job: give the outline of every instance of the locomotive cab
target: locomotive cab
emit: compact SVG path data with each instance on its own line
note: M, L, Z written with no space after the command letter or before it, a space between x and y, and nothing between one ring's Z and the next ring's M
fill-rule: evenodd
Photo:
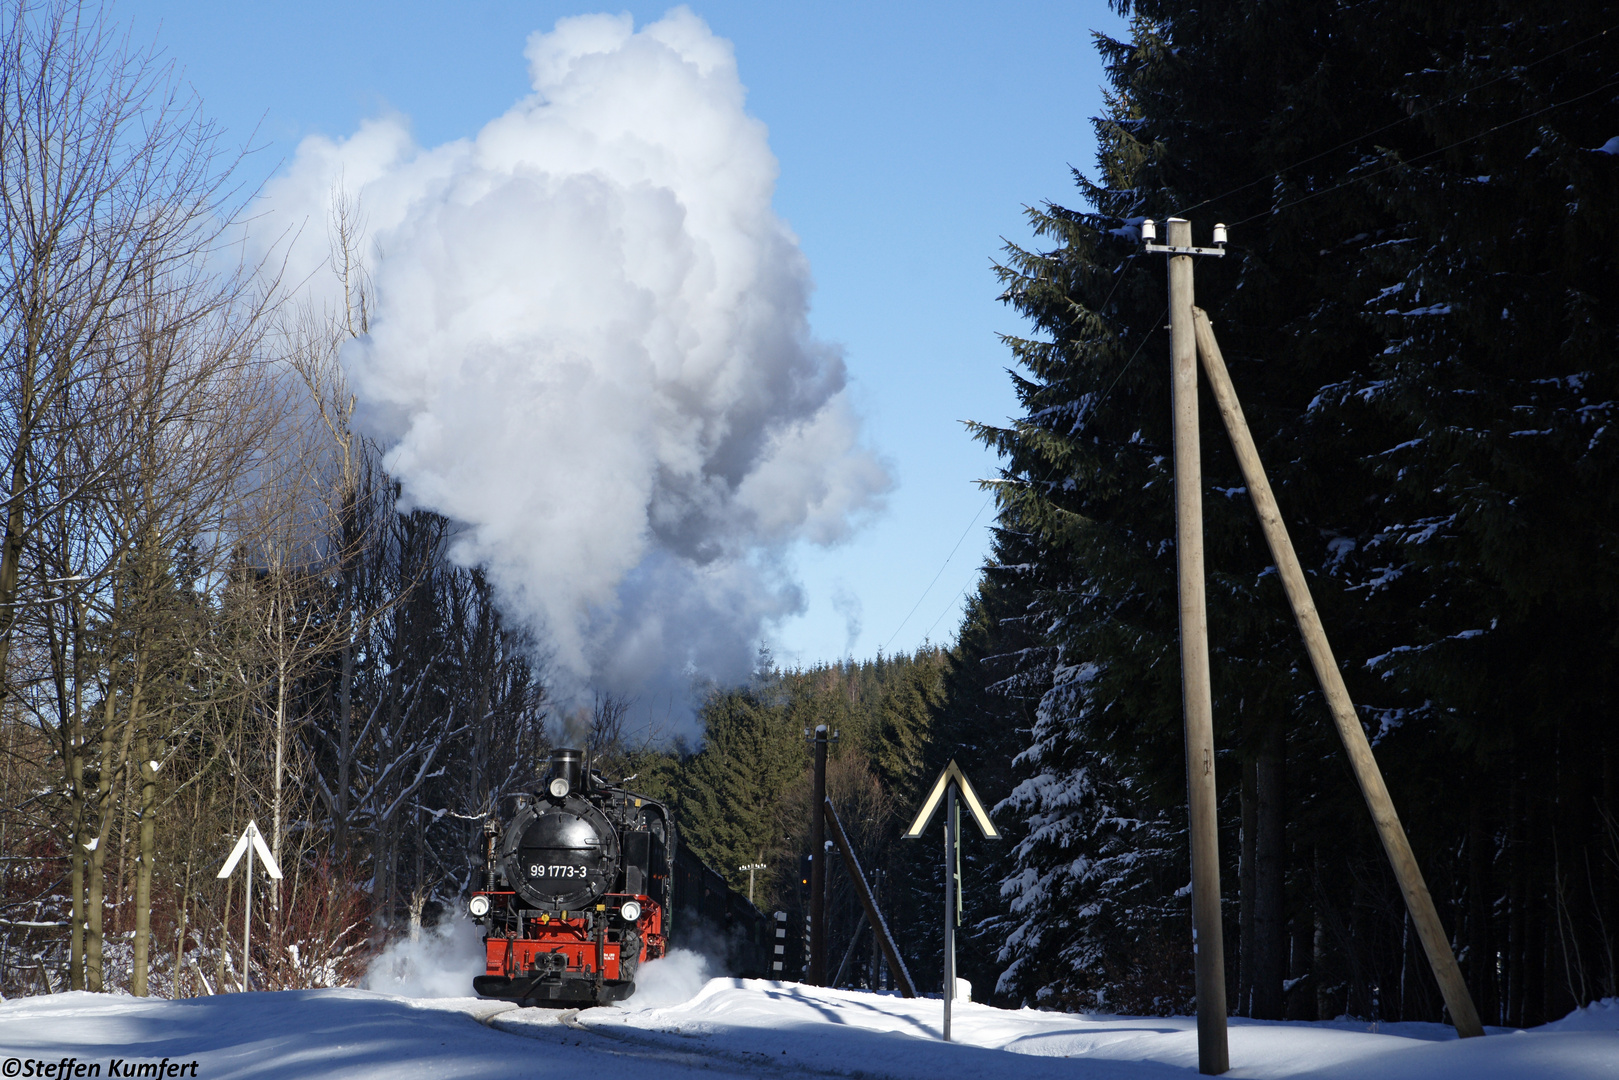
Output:
M535 1003L605 1003L630 996L639 963L662 956L666 949L670 903L669 853L674 833L664 805L604 782L584 768L580 751L560 748L551 755L550 775L541 793L517 797L515 811L503 831L492 818L485 821L483 888L472 893L468 910L485 928L486 972L473 980L478 995Z

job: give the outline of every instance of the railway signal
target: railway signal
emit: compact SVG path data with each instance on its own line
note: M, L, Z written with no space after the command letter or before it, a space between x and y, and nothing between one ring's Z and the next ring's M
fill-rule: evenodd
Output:
M951 1025L951 1004L956 994L956 975L954 932L961 918L959 825L958 791L985 839L1002 838L966 777L953 758L938 777L910 826L903 835L905 839L918 839L930 822L942 799L947 803L945 821L943 1021L942 1030L944 1041L950 1041Z
M250 820L218 875L218 879L228 879L243 856L247 856L244 915L242 991L247 991L250 986L249 971L252 900L253 859L256 852L263 861L267 873L272 880L279 881L283 875L272 853L264 842L255 820Z

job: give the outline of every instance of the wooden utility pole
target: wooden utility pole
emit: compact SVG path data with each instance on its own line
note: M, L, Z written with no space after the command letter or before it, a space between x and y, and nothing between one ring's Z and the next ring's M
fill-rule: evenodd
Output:
M1205 596L1196 348L1192 314L1194 306L1193 254L1224 254L1193 248L1190 221L1171 217L1167 223L1167 246L1147 245L1147 250L1168 253L1170 316L1179 613L1192 878L1192 922L1200 1073L1213 1075L1225 1073L1229 1067L1217 827L1213 729Z
M749 882L748 899L750 904L754 904L754 888L755 880L754 876L756 871L767 868L767 864L759 863L738 866L738 869L748 872L749 876Z
M810 832L811 862L810 893L810 934L809 967L806 980L811 986L825 985L826 949L825 903L826 853L824 818L820 809L826 800L826 761L829 738L827 725L818 725L812 734L805 731L813 749L813 772Z
M1456 961L1433 902L1344 683L1231 382L1206 312L1194 308L1196 344L1272 555L1331 714L1404 897L1405 902L1460 1038L1484 1035L1478 1013Z

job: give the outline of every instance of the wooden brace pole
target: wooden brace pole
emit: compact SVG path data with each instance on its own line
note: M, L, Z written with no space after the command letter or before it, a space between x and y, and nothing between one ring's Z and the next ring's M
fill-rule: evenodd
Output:
M1407 907L1460 1038L1484 1035L1478 1012L1462 976L1431 897L1346 688L1234 390L1206 312L1193 309L1198 352L1236 455L1261 525L1333 719L1405 899Z
M842 827L831 801L827 799L823 803L825 821L837 846L842 853L850 877L878 943L882 949L890 970L895 975L902 997L915 998L917 994L910 974L896 947L885 920L877 906L858 860Z

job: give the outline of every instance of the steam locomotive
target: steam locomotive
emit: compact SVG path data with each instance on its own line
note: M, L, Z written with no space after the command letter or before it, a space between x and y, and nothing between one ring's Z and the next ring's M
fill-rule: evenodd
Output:
M607 781L585 765L579 750L558 748L550 757L550 776L542 792L511 798L505 828L493 816L484 822L482 888L471 892L467 909L485 931L486 971L472 981L477 995L534 1004L605 1003L630 997L640 964L663 956L671 947L701 943L707 953L723 950L731 972L746 977L766 977L772 958L771 924L749 901L729 888L724 879L680 843L667 806Z

